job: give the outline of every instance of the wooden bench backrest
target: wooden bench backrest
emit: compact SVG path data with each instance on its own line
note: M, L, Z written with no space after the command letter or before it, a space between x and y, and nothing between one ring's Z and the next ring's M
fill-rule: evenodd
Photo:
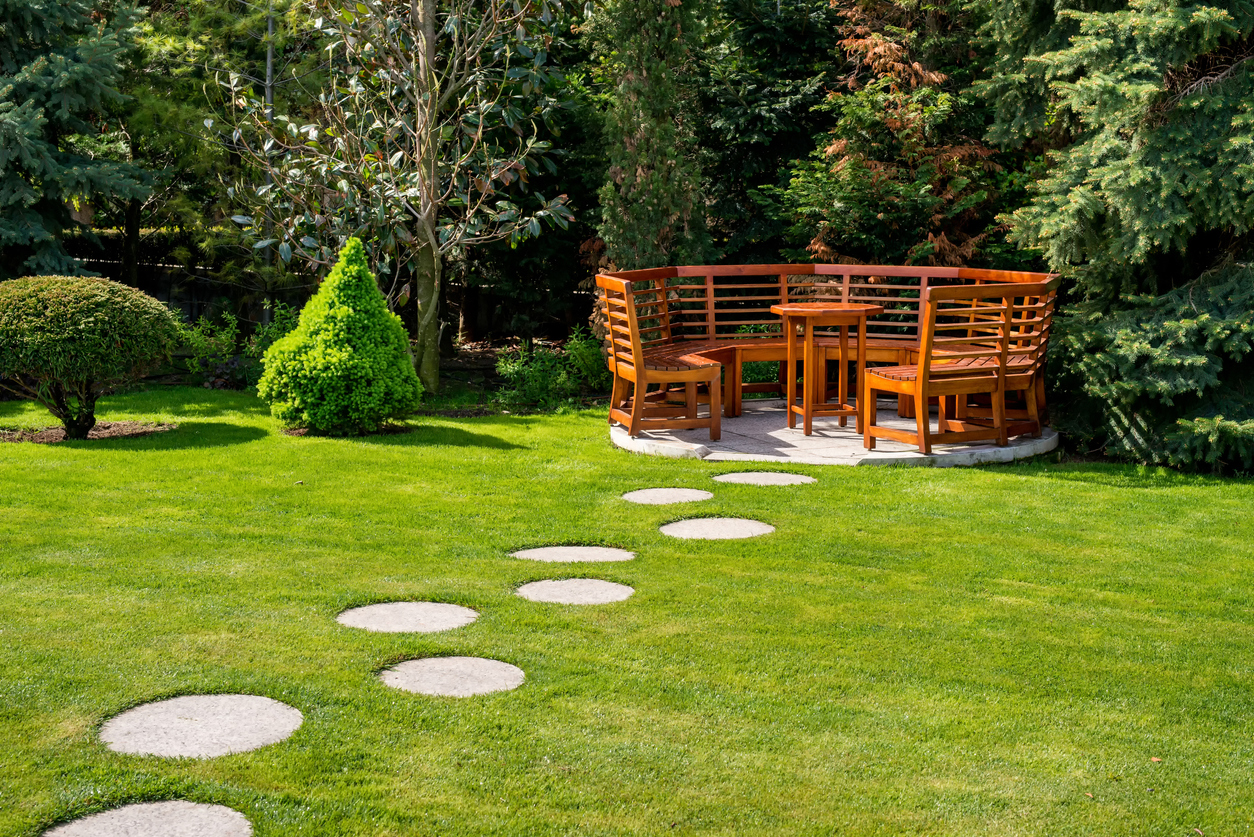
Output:
M1042 273L914 266L800 264L796 265L765 265L687 266L616 272L602 276L627 281L639 321L648 327L641 335L645 348L657 342L771 338L781 335L780 318L769 311L772 304L813 301L864 302L884 306L885 312L867 321L867 337L897 338L915 344L920 338L924 310L922 299L929 288L991 283L1004 284L1040 284L1054 277ZM601 300L602 322L606 322L605 301ZM1052 291L1048 299L1052 315Z

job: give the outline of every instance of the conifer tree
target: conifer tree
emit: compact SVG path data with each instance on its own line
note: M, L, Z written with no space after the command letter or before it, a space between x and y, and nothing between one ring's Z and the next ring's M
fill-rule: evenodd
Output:
M94 0L0 0L0 279L29 274L72 274L77 264L67 255L60 240L65 230L76 225L70 214L80 201L98 199L130 200L145 193L142 171L130 164L93 157L83 146L83 139L102 133L101 114L110 103L118 101L118 62L136 14L122 5L106 11Z
M271 405L272 414L285 425L312 429L335 435L358 434L373 431L386 421L405 417L417 407L423 390L412 364L407 335L398 316L390 312L370 270L362 241L351 237L341 251L339 260L302 312L296 329L273 344L264 355L264 373L258 384L258 394Z
M1013 215L1015 239L1044 252L1051 267L1072 277L1072 302L1060 324L1056 356L1066 429L1115 453L1145 461L1254 468L1254 391L1248 384L1254 364L1254 50L1254 6L1246 2L1125 4L1083 2L1061 12L1051 0L1025 0L1011 4L991 3L987 36L999 49L998 63L986 89L999 111L993 138L1008 144L1042 143L1054 146L1048 175L1037 184L1033 202Z
M606 135L610 153L609 180L600 192L602 219L600 233L605 242L609 261L621 270L704 261L709 247L698 166L691 148L692 130L684 115L682 83L700 33L700 19L695 0L613 0L605 5L593 32L610 65L614 87L606 120Z

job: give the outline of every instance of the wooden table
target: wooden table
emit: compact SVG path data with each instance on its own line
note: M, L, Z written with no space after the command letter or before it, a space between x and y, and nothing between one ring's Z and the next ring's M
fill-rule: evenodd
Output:
M811 436L813 416L839 416L841 426L845 426L847 416L855 416L857 432L862 433L863 417L857 407L848 403L848 359L846 355L849 326L857 326L857 352L856 357L858 380L862 381L866 359L866 317L883 313L883 307L871 304L817 302L783 304L771 306L770 311L782 317L783 332L787 339L786 401L788 408L788 428L795 427L798 413L803 417L803 434ZM838 326L840 331L838 402L830 404L826 376L826 364L815 344L815 327ZM800 406L795 404L795 386L797 351L797 328L803 324L803 392Z

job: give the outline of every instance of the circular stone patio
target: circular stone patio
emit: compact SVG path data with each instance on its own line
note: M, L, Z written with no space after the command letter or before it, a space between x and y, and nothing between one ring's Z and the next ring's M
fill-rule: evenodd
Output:
M812 477L790 473L772 472L759 472L748 471L724 474L713 477L714 481L733 484L741 484L757 486L790 486L804 484L812 484L818 481Z
M184 696L142 705L115 716L101 727L100 737L111 750L127 754L169 757L209 758L249 751L284 740L302 725L303 715L294 708L269 698L251 695L228 694Z
M663 534L682 539L720 540L749 538L769 534L775 531L775 527L759 521L735 518L696 518L678 521L659 527Z
M622 499L634 503L648 505L661 505L694 502L712 499L714 495L708 491L698 489L680 488L652 488L633 491L622 495Z
M573 546L553 546L522 550L510 553L513 557L544 562L561 563L594 562L615 562L633 560L635 553L622 549L603 547L571 545Z
M634 589L629 586L596 579L567 579L563 580L542 580L522 585L516 592L520 597L535 602L575 605L590 605L607 604L626 600L634 593Z
M453 604L434 602L406 602L382 603L355 608L342 612L337 618L337 622L346 626L374 632L397 633L432 633L456 629L473 623L479 615L472 609Z
M133 804L79 819L44 832L45 837L249 837L253 832L250 822L240 813L224 806L194 803L186 801L168 801L164 802Z
M987 442L934 445L931 455L920 454L916 446L879 438L875 451L867 451L851 417L842 428L837 417L815 417L812 436L805 436L799 428L788 429L783 399L744 400L742 416L721 421L721 440L712 443L707 430L646 431L633 440L622 425L610 426L610 441L619 448L638 453L675 458L695 458L709 461L852 465L922 465L942 467L1008 462L1053 451L1059 445L1059 434L1047 427L1040 438L1019 437L1003 448ZM897 417L895 402L884 401L880 405L876 422L888 427L914 430L916 420Z
M432 696L466 697L511 690L522 685L526 676L521 669L502 661L471 657L437 657L404 661L379 674L383 683L397 689Z

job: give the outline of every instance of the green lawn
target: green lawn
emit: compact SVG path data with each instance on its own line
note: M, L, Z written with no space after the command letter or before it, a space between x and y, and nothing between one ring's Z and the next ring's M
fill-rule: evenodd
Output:
M608 446L604 413L419 420L413 434L348 440L284 437L255 398L183 387L107 399L101 417L177 420L180 429L154 437L44 446L0 443L0 835L35 835L55 823L129 802L179 798L230 805L251 819L257 835L858 834L1229 835L1254 825L1254 485L1117 466L1034 464L973 470L796 467L819 484L777 489L717 484L710 476L742 467L631 456ZM99 725L121 710L153 699L211 691L273 696L303 711L306 722L290 740L249 753L198 762L114 755L97 740ZM462 700L414 696L382 686L375 674L401 659L452 654L494 657L524 668L528 680L518 691ZM339 626L333 617L348 606L400 599L449 600L481 611L473 626L437 635L376 635ZM512 595L522 582L585 575L633 585L637 595L623 603L587 609L531 603ZM776 534L747 541L689 543L661 536L659 524L695 515L746 516L776 525ZM508 558L513 549L560 543L623 545L639 557L622 564L548 565ZM655 485L710 488L712 502L647 508L619 500L621 492ZM33 406L0 402L0 426L50 424Z

